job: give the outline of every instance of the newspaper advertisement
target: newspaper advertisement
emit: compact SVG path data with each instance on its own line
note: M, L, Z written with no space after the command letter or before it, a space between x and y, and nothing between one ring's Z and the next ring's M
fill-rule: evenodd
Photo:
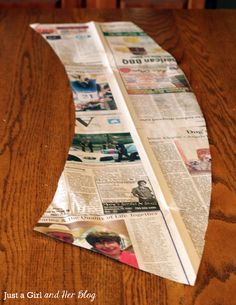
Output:
M45 39L53 49L63 64L71 86L75 109L75 130L65 167L58 182L58 187L52 202L39 220L34 229L51 237L99 253L136 268L185 284L194 285L204 245L204 237L208 220L211 189L211 159L205 121L195 96L186 77L172 56L164 50L138 26L130 22L120 22L100 23L91 22L82 24L34 24L30 26Z

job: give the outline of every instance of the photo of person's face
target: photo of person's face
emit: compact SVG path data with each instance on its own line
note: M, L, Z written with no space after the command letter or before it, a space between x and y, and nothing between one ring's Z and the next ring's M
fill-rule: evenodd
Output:
M72 235L73 234L62 232L57 231L59 232L54 231L56 232L48 232L47 234L51 237L55 238L67 243L73 243L74 239Z
M94 246L96 250L103 254L114 258L118 258L121 252L120 244L115 241L111 240L103 240L105 241L96 242Z
M147 183L143 181L142 180L139 184L140 187L144 187L146 184Z

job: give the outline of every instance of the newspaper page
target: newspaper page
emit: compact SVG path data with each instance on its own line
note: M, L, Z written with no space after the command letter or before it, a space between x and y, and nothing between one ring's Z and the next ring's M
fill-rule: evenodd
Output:
M134 118L139 135L144 141L146 149L153 159L153 169L158 163L157 178L163 176L167 186L163 187L164 192L171 194L173 203L178 210L189 234L199 257L201 257L204 244L204 237L208 220L211 185L211 160L205 122L197 101L184 74L178 66L175 60L170 54L163 50L139 28L135 25L126 22L119 25L114 23L101 24L100 27L108 48L113 55L114 60L113 64L119 71L124 88L127 94L126 100L131 113L135 114Z
M64 66L70 82L73 95L76 116L74 136L65 167L59 181L57 190L52 202L34 229L56 239L100 253L136 268L183 283L193 285L195 281L204 243L204 236L207 223L210 197L211 181L210 155L204 119L186 78L173 57L159 46L136 25L129 22L96 23L91 22L83 24L37 24L31 25L50 45L56 53Z

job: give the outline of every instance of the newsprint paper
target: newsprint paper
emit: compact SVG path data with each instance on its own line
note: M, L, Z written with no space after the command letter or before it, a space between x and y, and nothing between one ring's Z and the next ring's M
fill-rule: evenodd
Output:
M207 225L211 190L211 159L205 121L188 81L172 56L164 50L138 26L130 22L100 23L91 22L82 24L34 24L30 26L47 41L56 53L64 66L70 82L73 95L76 116L74 137L63 173L60 178L54 199L34 229L51 237L100 253L136 268L185 284L194 285L204 246L204 237Z

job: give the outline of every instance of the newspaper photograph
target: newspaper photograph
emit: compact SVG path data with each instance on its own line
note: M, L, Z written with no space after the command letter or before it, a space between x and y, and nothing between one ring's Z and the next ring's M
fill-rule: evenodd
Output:
M188 279L184 270L177 256L172 242L165 227L162 214L159 212L150 212L148 213L141 213L137 216L129 214L122 215L96 216L78 216L76 220L72 219L66 223L61 223L50 218L38 223L35 230L52 238L97 252L120 262L151 273L161 275L173 280L177 280L181 279L181 282L188 283ZM150 239L153 241L151 244Z
M91 67L87 66L82 69L78 67L65 67L69 77L74 99L75 107L75 111L87 111L116 110L117 106L113 96L111 90L105 70L103 72L103 67L97 66L98 67L93 66Z
M139 154L130 133L113 133L87 134L79 134L75 133L71 149L70 149L68 157L68 161L74 161L90 163L107 163L120 162L118 163L139 161L140 159Z

